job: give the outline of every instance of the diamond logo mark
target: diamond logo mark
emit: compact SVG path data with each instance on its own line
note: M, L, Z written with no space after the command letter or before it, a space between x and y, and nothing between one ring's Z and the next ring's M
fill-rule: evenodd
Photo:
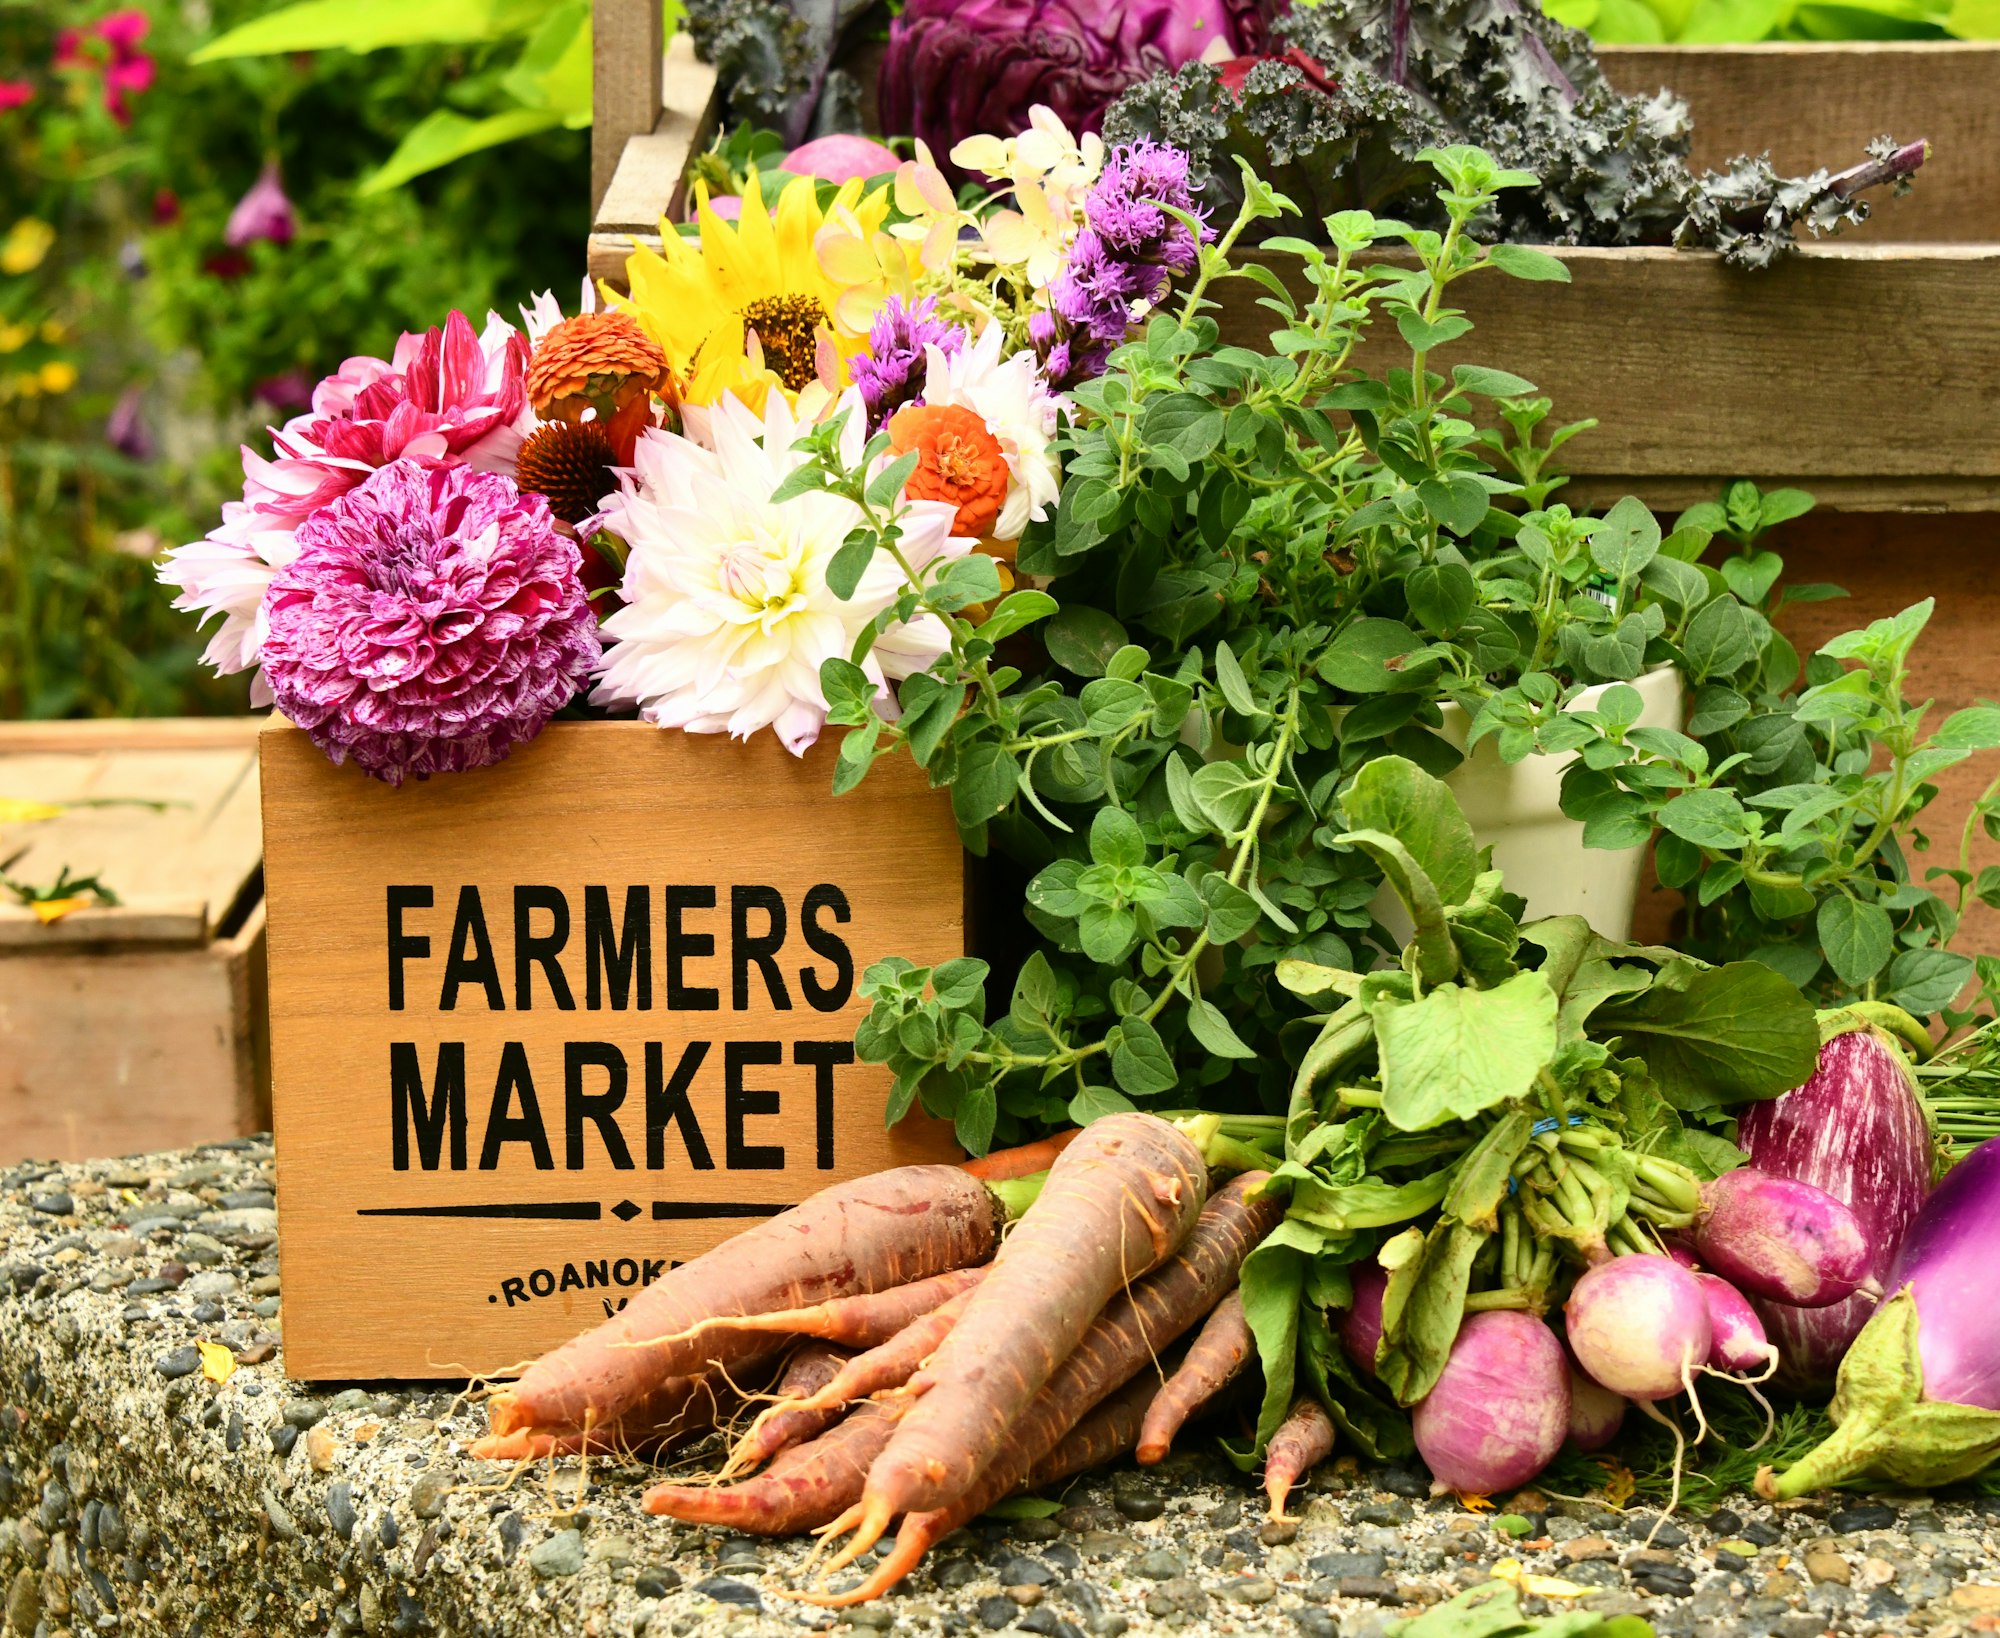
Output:
M641 1209L638 1205L629 1200L623 1200L611 1208L612 1215L623 1221L629 1221L640 1215Z

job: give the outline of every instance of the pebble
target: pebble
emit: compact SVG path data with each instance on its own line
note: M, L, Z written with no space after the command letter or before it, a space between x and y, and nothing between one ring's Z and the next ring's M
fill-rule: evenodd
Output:
M1382 1552L1341 1552L1316 1555L1307 1561L1308 1568L1316 1575L1337 1580L1352 1577L1378 1577L1386 1574L1388 1559Z
M268 1486L263 1493L263 1505L273 1533L282 1541L292 1541L297 1539L299 1532L296 1522L275 1493Z
M1257 1605L1269 1603L1277 1594L1277 1585L1266 1576L1254 1576L1228 1585L1225 1595L1234 1601Z
M410 1502L413 1514L420 1520L434 1520L442 1515L453 1486L453 1479L449 1473L439 1469L431 1469L420 1476L410 1490Z
M70 1215L75 1211L74 1202L70 1194L59 1192L31 1196L30 1203L34 1210L47 1215Z
M353 1504L351 1486L347 1481L337 1481L328 1487L325 1503L328 1518L336 1534L344 1541L351 1539L358 1517Z
M269 1430L269 1441L274 1452L280 1459L288 1457L299 1436L299 1430L290 1424L281 1422Z
M1185 1564L1177 1555L1162 1549L1149 1552L1140 1557L1132 1566L1133 1573L1150 1580L1165 1581L1185 1574Z
M187 1377L200 1369L201 1361L198 1349L190 1344L175 1349L158 1359L154 1367L158 1374L171 1380Z
M1002 1586L1002 1594L1017 1606L1027 1607L1039 1604L1045 1596L1043 1586L1036 1584L1011 1584Z
M997 1631L1013 1623L1018 1613L1017 1606L1009 1599L1003 1596L989 1596L980 1600L975 1609L975 1617L983 1628Z
M583 1569L585 1555L581 1530L573 1528L558 1532L539 1543L529 1554L528 1561L533 1571L546 1578L575 1575Z
M323 1401L307 1398L293 1400L287 1403L281 1411L283 1420L301 1432L312 1427L322 1420L327 1411Z
M1048 1584L1056 1579L1056 1573L1045 1564L1023 1556L1016 1556L1006 1561L997 1572L997 1578L1003 1585L1018 1586L1030 1585L1039 1586Z
M1160 1518L1165 1510L1165 1501L1156 1491L1135 1487L1114 1489L1114 1506L1122 1516L1135 1522L1146 1522Z
M696 1584L694 1590L717 1601L761 1611L763 1607L761 1595L756 1588L744 1582L724 1577L712 1577Z
M1828 1528L1837 1534L1851 1534L1894 1527L1898 1516L1896 1509L1885 1504L1869 1504L1845 1509L1833 1513L1827 1521Z

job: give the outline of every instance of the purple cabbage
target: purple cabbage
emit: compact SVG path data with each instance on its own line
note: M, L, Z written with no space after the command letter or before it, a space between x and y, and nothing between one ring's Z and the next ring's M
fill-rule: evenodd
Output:
M1909 1225L1928 1194L1932 1175L1931 1141L1912 1075L1894 1048L1872 1029L1861 1028L1836 1036L1822 1045L1817 1072L1804 1085L1776 1099L1751 1105L1741 1114L1737 1140L1757 1169L1817 1186L1853 1211L1873 1248L1867 1275L1884 1286ZM1809 1309L1755 1299L1754 1303L1781 1358L1777 1381L1793 1391L1825 1393L1832 1387L1840 1361L1876 1307L1878 1298L1858 1293L1830 1306Z
M1993 1297L1993 1272L2000 1255L2000 1138L1983 1144L1950 1171L1913 1220L1890 1272L1888 1298L1863 1328L1841 1365L1829 1413L1838 1426L1828 1439L1780 1476L1767 1469L1758 1475L1758 1490L1769 1499L1785 1499L1865 1476L1916 1487L1946 1484L1971 1476L2000 1456L2000 1305Z
M1121 5L1095 0L912 0L893 24L878 86L882 128L921 137L950 174L948 150L965 137L983 133L1005 136L1027 129L1030 108L1047 104L1075 134L1098 130L1108 105L1131 86L1197 59L1217 38L1231 57L1263 52L1269 40L1260 0L1131 0Z

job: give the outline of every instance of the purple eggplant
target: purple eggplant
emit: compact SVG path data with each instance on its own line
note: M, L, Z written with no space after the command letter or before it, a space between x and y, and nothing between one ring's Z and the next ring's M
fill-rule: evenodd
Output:
M1983 1144L1951 1170L1911 1223L1888 1280L1889 1297L1862 1329L1843 1360L1829 1413L1837 1425L1834 1434L1780 1476L1768 1468L1758 1475L1758 1490L1769 1499L1785 1499L1865 1476L1914 1487L1946 1484L1968 1477L2000 1456L2000 1303L1993 1299L1993 1271L2000 1258L2000 1138Z
M1738 1142L1758 1170L1814 1185L1849 1207L1867 1234L1872 1254L1867 1275L1884 1285L1909 1224L1928 1193L1932 1176L1932 1144L1911 1072L1887 1036L1870 1027L1858 1027L1829 1039L1821 1048L1817 1072L1802 1086L1774 1100L1748 1105L1739 1121ZM1752 1299L1781 1358L1777 1381L1793 1391L1823 1394L1832 1387L1840 1360L1877 1305L1875 1296L1856 1294L1829 1306L1808 1309L1762 1299Z

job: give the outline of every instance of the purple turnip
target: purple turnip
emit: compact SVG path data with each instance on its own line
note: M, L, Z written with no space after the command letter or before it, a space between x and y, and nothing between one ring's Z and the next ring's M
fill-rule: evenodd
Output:
M1620 1431L1629 1401L1594 1381L1572 1359L1568 1362L1570 1395L1569 1439L1578 1451L1588 1454L1607 1447Z
M1594 1266L1577 1279L1565 1308L1567 1338L1579 1364L1597 1383L1629 1399L1648 1402L1672 1396L1690 1385L1693 1372L1707 1361L1712 1345L1712 1329L1703 1293L1694 1275L1671 1258L1657 1255L1627 1255Z
M1703 1211L1693 1230L1694 1246L1703 1264L1746 1292L1805 1308L1826 1306L1850 1297L1867 1280L1871 1254L1870 1239L1853 1212L1825 1191L1810 1184L1745 1167L1725 1174L1702 1188Z
M1731 1373L1759 1373L1759 1380L1773 1369L1778 1356L1749 1300L1733 1285L1715 1274L1696 1272L1694 1277L1701 1289L1710 1322L1712 1337L1708 1363L1718 1370Z
M1821 1047L1817 1072L1803 1086L1776 1099L1749 1105L1740 1116L1737 1140L1758 1170L1818 1186L1855 1213L1872 1246L1868 1277L1884 1283L1910 1223L1929 1192L1932 1175L1932 1145L1920 1099L1907 1064L1887 1036L1864 1026L1833 1037ZM1780 1355L1777 1382L1796 1391L1824 1392L1832 1386L1840 1360L1876 1306L1876 1297L1860 1294L1813 1310L1765 1301L1754 1302Z
M1383 1327L1383 1307L1387 1281L1386 1275L1376 1263L1355 1264L1349 1270L1354 1299L1339 1324L1339 1337L1344 1350L1356 1368L1370 1378L1374 1378Z
M1558 1452L1569 1427L1571 1409L1568 1361L1555 1334L1542 1320L1514 1310L1476 1312L1465 1317L1437 1383L1411 1414L1416 1445L1435 1478L1434 1490L1485 1495L1523 1485L1540 1472Z
M1993 1294L1994 1269L2000 1258L2000 1138L1981 1145L1949 1172L1912 1221L1887 1281L1892 1294L1863 1328L1842 1362L1829 1413L1838 1426L1828 1439L1780 1476L1765 1468L1758 1476L1758 1491L1771 1499L1786 1499L1867 1475L1910 1486L1941 1485L1971 1476L2000 1455L2000 1303Z

